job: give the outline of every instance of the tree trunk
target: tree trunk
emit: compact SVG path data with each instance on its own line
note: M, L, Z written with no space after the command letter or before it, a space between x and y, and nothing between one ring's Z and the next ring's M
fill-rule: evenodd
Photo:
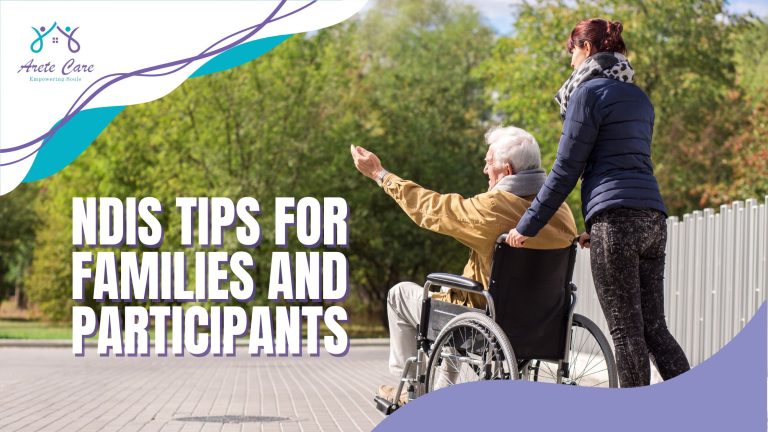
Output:
M15 293L14 298L15 296L16 309L23 310L27 308L27 299L23 289L23 284L17 283L15 287Z

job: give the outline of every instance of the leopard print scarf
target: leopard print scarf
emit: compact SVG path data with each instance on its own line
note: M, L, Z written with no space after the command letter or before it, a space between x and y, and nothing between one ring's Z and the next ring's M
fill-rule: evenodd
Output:
M584 82L596 77L605 77L629 83L633 82L634 71L626 57L620 53L616 52L600 52L588 58L578 67L574 71L559 90L555 96L556 101L560 106L560 113L561 119L565 119L568 102L572 94L579 85Z

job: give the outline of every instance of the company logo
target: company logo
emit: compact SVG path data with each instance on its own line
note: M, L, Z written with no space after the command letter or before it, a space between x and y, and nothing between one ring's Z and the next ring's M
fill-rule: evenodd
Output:
M38 56L32 56L28 61L20 63L16 73L26 77L28 81L45 83L78 82L82 81L81 75L94 73L95 66L92 62L84 62L80 57L81 45L75 36L80 27L60 26L55 22L49 26L31 26L36 37L32 41L29 46L30 51ZM67 51L59 49L51 49L51 45L66 44Z
M74 36L79 27L72 29L69 25L63 28L59 26L55 21L52 25L46 28L46 26L35 27L31 27L37 36L30 45L30 50L34 53L39 53L43 50L45 38L55 30L59 33L54 33L50 41L54 44L59 44L59 34L63 35L67 42L67 48L72 53L77 53L80 49L80 43L76 40Z

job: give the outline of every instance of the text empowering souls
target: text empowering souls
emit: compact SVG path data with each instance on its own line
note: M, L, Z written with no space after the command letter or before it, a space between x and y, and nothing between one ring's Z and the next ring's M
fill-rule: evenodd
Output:
M98 315L90 306L73 306L73 354L80 356L85 354L85 339L96 336L99 355L149 355L152 336L156 355L168 355L168 338L172 355L235 355L236 339L248 335L248 352L252 355L302 355L303 329L306 325L306 353L319 356L321 320L332 335L322 337L322 345L330 355L345 355L350 341L341 323L347 321L347 312L340 306L323 307L322 303L340 301L346 296L348 283L348 262L342 252L297 252L277 251L272 253L267 297L271 302L288 301L306 302L301 306L253 306L249 311L241 306L172 306L151 304L157 302L197 302L245 303L255 299L256 285L249 271L256 263L249 252L195 252L193 260L184 252L147 251L143 252L102 250L117 246L157 248L163 243L163 228L156 216L162 213L160 201L153 197L121 199L104 196L100 198L73 198L73 245L77 248L89 246L99 251L74 251L72 257L72 298L77 302L85 301L87 287L92 287L92 299L98 302L144 303L150 306L102 306ZM222 247L225 230L234 230L240 245L256 249L261 241L261 229L255 217L261 213L258 201L249 197L233 202L227 197L176 198L180 218L182 247ZM346 246L348 206L342 198L302 198L279 197L275 201L275 245L287 248L289 227L295 228L298 241L308 248ZM195 276L194 287L187 284L191 264ZM307 302L321 302L318 306Z

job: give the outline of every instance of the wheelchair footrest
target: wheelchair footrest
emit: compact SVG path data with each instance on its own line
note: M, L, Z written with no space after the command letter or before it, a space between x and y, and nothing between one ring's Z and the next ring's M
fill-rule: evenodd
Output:
M385 415L389 415L399 408L399 406L380 396L375 396L374 400L377 409Z

